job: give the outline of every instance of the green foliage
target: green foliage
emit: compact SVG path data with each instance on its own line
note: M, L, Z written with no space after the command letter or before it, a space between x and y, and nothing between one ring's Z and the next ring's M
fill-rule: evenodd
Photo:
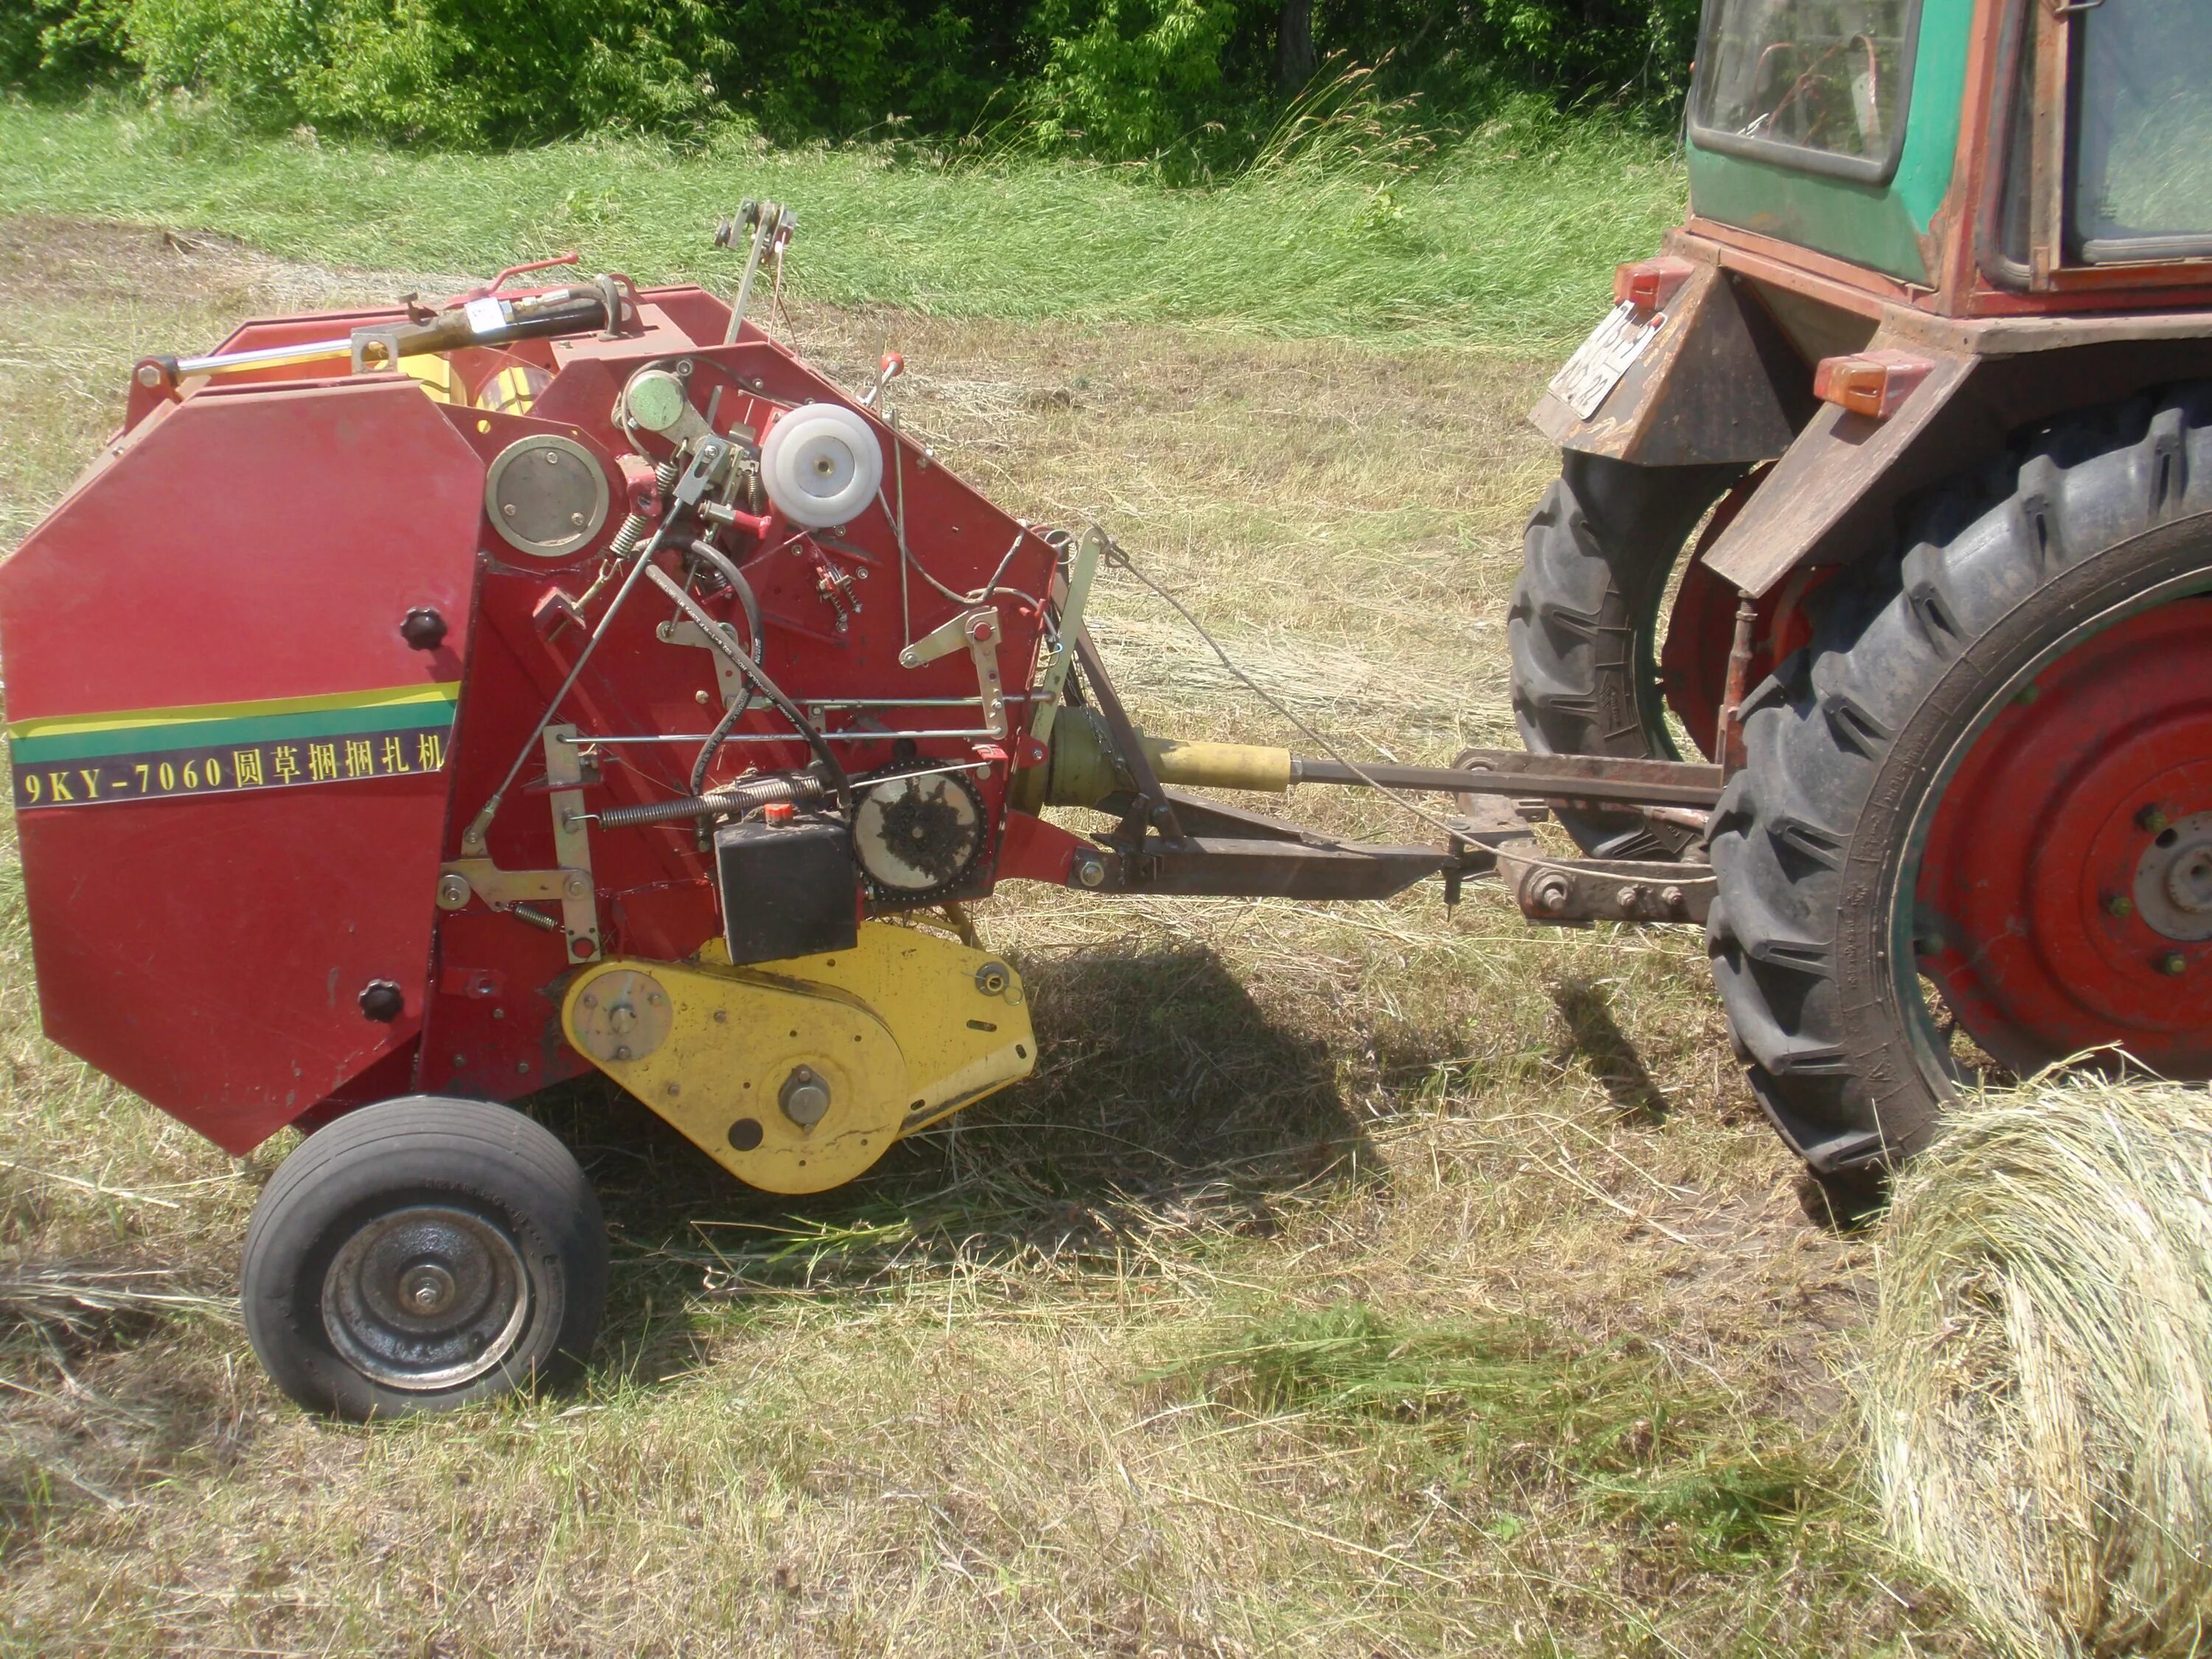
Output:
M11 0L0 9L0 88L14 87L40 94L69 95L118 79L128 71L123 31L131 0Z
M125 24L130 52L150 88L200 93L253 121L272 125L307 124L449 144L527 141L579 130L614 127L668 131L708 119L716 107L713 73L728 56L705 0L129 0Z
M1223 55L1249 7L1233 0L1046 0L1036 21L1052 45L1030 100L1036 132L1048 147L1075 147L1115 157L1139 156L1169 149L1226 111Z
M1663 111L1678 94L1693 40L1697 0L1468 0L1447 9L1420 0L18 0L0 9L0 85L54 96L136 76L147 93L183 92L264 129L292 126L447 146L504 145L610 128L690 137L732 120L786 142L887 131L957 143L992 127L1015 143L1116 160L1167 160L1184 175L1248 160L1304 87L1282 83L1276 46L1287 11L1310 3L1324 81L1355 63L1381 69L1380 94L1401 108L1400 127L1480 122L1516 89Z

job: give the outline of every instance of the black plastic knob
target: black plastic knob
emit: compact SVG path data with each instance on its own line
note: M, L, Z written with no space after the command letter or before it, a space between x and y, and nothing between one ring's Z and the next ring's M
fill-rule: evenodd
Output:
M448 626L441 614L434 609L423 607L408 611L399 624L401 636L411 649L426 651L434 650L442 644L448 634Z
M404 1011L404 999L400 986L392 981L380 979L370 981L360 994L358 1000L365 1017L373 1021L387 1024L394 1022Z

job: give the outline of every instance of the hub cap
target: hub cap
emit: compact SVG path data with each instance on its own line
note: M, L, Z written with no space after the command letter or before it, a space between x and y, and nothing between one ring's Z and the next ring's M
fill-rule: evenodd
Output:
M2021 1074L2087 1050L2115 1047L2166 1077L2212 1076L2212 599L2191 599L2148 611L2106 629L2064 651L1987 726L1943 792L1918 862L1912 933L1920 972L1937 988L1964 1031L2006 1066Z
M519 1249L506 1231L480 1216L456 1208L424 1204L372 1219L346 1240L326 1270L322 1302L324 1328L336 1352L365 1376L390 1388L414 1391L451 1389L495 1370L512 1355L520 1338L529 1309L528 1279Z

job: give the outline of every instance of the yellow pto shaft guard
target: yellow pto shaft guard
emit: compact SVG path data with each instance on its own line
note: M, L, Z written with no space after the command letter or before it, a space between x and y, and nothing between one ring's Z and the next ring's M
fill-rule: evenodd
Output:
M1030 1073L1036 1049L1021 982L1004 960L910 927L873 921L862 925L854 950L736 968L721 960L719 941L689 963L611 958L579 975L562 1001L563 1030L574 1048L740 1179L766 1191L798 1194L824 1190L859 1176L896 1139Z

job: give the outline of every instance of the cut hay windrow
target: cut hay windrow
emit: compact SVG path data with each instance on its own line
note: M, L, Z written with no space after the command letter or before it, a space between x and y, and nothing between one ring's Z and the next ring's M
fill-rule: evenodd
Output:
M1952 1587L1975 1622L2015 1652L2042 1656L2196 1656L2212 1649L2212 1106L2203 1089L2090 1081L2037 1086L1962 1108L1954 1128L1900 1181L1880 1255L1881 1310L1868 1343L1866 1402L1886 1522L1899 1547Z

